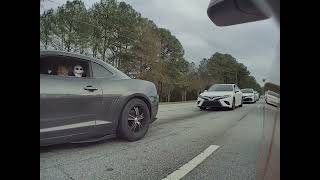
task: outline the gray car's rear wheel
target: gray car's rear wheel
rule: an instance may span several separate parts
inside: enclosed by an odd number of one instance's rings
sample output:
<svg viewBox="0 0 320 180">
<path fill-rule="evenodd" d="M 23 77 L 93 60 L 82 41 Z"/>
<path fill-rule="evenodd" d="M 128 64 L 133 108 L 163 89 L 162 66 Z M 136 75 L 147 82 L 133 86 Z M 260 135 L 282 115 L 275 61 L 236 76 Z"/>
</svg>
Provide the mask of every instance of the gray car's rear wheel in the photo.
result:
<svg viewBox="0 0 320 180">
<path fill-rule="evenodd" d="M 150 113 L 148 108 L 145 102 L 139 99 L 135 98 L 134 98 L 127 103 L 122 112 L 118 128 L 118 134 L 120 137 L 129 141 L 135 141 L 140 139 L 144 137 L 147 132 L 149 127 L 150 117 Z"/>
</svg>

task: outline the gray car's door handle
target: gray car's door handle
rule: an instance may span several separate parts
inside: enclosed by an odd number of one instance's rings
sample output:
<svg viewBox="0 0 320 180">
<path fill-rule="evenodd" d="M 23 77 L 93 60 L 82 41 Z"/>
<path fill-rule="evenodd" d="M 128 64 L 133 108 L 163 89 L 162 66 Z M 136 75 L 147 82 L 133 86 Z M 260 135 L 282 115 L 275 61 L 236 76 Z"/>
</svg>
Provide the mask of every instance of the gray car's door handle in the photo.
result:
<svg viewBox="0 0 320 180">
<path fill-rule="evenodd" d="M 98 90 L 98 89 L 92 86 L 88 86 L 84 87 L 84 90 L 90 91 L 94 91 Z"/>
</svg>

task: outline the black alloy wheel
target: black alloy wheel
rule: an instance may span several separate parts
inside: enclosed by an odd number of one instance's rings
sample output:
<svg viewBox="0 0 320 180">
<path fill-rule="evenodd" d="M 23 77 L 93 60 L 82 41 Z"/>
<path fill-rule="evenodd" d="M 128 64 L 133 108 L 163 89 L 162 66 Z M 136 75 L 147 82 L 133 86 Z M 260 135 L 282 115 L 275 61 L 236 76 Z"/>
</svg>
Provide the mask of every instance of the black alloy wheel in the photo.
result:
<svg viewBox="0 0 320 180">
<path fill-rule="evenodd" d="M 135 141 L 140 139 L 144 137 L 148 130 L 150 121 L 150 113 L 148 107 L 144 101 L 143 100 L 134 98 L 127 103 L 123 110 L 119 124 L 118 129 L 118 135 L 123 138 L 129 141 Z"/>
</svg>

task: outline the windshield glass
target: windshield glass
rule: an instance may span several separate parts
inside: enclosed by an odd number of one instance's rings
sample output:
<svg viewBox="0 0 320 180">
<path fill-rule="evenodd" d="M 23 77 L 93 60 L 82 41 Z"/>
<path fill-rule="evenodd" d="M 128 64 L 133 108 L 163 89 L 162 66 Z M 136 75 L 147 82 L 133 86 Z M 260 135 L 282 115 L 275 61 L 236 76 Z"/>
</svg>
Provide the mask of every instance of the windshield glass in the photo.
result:
<svg viewBox="0 0 320 180">
<path fill-rule="evenodd" d="M 216 84 L 212 86 L 207 90 L 210 91 L 233 91 L 233 86 L 231 85 L 224 85 L 220 84 Z"/>
<path fill-rule="evenodd" d="M 254 179 L 256 165 L 263 127 L 276 127 L 269 124 L 265 125 L 263 116 L 276 117 L 276 102 L 280 105 L 280 84 L 280 65 L 274 66 L 280 56 L 280 51 L 275 54 L 276 49 L 280 49 L 279 39 L 280 33 L 272 19 L 256 22 L 224 27 L 213 23 L 209 15 L 215 18 L 221 18 L 221 13 L 226 13 L 226 19 L 217 20 L 222 22 L 238 20 L 243 22 L 244 18 L 252 15 L 256 18 L 256 10 L 249 8 L 250 2 L 259 0 L 172 0 L 40 0 L 40 171 L 40 179 L 106 179 L 110 180 L 127 179 L 216 179 L 220 180 L 231 179 Z M 218 6 L 209 11 L 209 1 Z M 229 10 L 225 5 L 232 5 Z M 277 121 L 265 119 L 272 123 Z M 240 12 L 244 17 L 239 17 Z"/>
<path fill-rule="evenodd" d="M 242 89 L 240 90 L 244 93 L 252 93 L 255 92 L 251 89 Z"/>
</svg>

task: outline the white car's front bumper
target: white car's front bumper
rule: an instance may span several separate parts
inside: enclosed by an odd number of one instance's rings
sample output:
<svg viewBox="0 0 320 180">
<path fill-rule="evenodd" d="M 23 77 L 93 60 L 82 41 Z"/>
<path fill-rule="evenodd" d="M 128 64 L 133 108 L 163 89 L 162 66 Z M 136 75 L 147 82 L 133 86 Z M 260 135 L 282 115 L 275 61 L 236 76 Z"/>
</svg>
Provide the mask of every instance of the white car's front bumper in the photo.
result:
<svg viewBox="0 0 320 180">
<path fill-rule="evenodd" d="M 198 97 L 196 104 L 199 107 L 226 107 L 231 108 L 232 106 L 232 102 L 233 100 L 232 95 L 231 97 L 219 99 L 220 98 L 216 99 L 205 99 Z"/>
<path fill-rule="evenodd" d="M 243 96 L 242 100 L 244 101 L 242 102 L 247 102 L 251 103 L 255 102 L 255 97 L 253 96 Z"/>
</svg>

